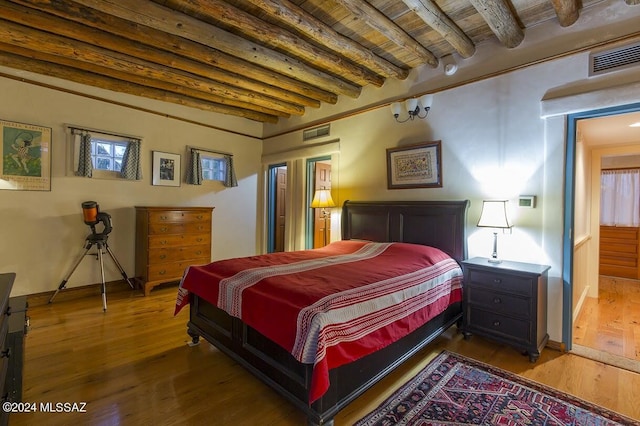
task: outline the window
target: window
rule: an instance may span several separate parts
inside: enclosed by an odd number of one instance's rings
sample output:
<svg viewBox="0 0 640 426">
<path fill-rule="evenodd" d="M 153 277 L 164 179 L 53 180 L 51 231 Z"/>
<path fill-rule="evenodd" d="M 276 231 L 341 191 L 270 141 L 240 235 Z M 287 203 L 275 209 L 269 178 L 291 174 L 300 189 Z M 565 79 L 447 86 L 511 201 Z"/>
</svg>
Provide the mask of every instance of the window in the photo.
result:
<svg viewBox="0 0 640 426">
<path fill-rule="evenodd" d="M 127 147 L 127 142 L 114 141 L 103 138 L 92 137 L 91 144 L 91 155 L 93 168 L 97 170 L 102 170 L 120 172 L 122 165 L 122 160 Z"/>
<path fill-rule="evenodd" d="M 123 136 L 69 126 L 70 144 L 68 174 L 76 176 L 79 169 L 79 163 L 81 155 L 82 135 L 88 133 L 91 137 L 90 156 L 92 169 L 91 173 L 93 178 L 104 179 L 118 179 L 137 180 L 141 179 L 139 138 Z M 122 166 L 128 162 L 126 174 L 122 174 Z M 127 150 L 133 142 L 133 150 Z M 125 161 L 125 155 L 129 157 Z"/>
<path fill-rule="evenodd" d="M 226 163 L 224 158 L 208 156 L 201 153 L 202 173 L 203 180 L 220 181 L 224 181 L 226 173 Z"/>
</svg>

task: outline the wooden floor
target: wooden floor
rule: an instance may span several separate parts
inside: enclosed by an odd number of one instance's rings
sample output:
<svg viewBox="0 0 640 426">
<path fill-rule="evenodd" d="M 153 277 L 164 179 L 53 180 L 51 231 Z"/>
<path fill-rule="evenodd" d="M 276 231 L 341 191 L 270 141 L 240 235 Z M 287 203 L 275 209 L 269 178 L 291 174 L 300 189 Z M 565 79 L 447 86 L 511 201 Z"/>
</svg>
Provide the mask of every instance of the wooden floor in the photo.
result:
<svg viewBox="0 0 640 426">
<path fill-rule="evenodd" d="M 86 413 L 27 413 L 10 415 L 10 425 L 200 425 L 269 426 L 305 425 L 305 418 L 288 403 L 223 354 L 205 342 L 193 347 L 188 346 L 189 339 L 186 333 L 187 309 L 173 317 L 176 287 L 154 289 L 147 298 L 134 291 L 122 291 L 108 295 L 108 311 L 103 313 L 99 295 L 75 300 L 56 299 L 53 304 L 30 307 L 31 329 L 27 337 L 23 400 L 30 403 L 86 402 Z M 537 363 L 532 364 L 517 351 L 477 337 L 465 342 L 454 328 L 343 410 L 335 419 L 336 425 L 351 425 L 374 408 L 397 387 L 411 377 L 441 350 L 446 349 L 486 362 L 575 395 L 593 403 L 604 406 L 636 419 L 640 419 L 639 389 L 640 375 L 574 355 L 545 349 Z"/>
<path fill-rule="evenodd" d="M 580 313 L 574 322 L 573 337 L 574 344 L 578 344 L 602 352 L 640 362 L 640 281 L 621 278 L 601 276 L 599 282 L 599 298 L 586 298 Z"/>
</svg>

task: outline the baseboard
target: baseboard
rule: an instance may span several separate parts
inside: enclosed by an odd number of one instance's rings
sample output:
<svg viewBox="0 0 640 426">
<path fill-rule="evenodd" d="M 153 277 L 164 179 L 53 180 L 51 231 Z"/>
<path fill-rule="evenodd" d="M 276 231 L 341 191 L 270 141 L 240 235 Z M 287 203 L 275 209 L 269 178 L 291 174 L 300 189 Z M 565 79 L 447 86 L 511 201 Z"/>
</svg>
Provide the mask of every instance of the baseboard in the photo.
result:
<svg viewBox="0 0 640 426">
<path fill-rule="evenodd" d="M 564 344 L 565 343 L 549 340 L 547 343 L 546 347 L 550 349 L 555 350 L 562 352 L 566 352 L 566 348 Z"/>
<path fill-rule="evenodd" d="M 62 289 L 55 297 L 54 302 L 60 302 L 101 295 L 101 283 L 94 284 L 67 288 Z M 27 295 L 27 301 L 30 307 L 46 305 L 55 292 L 55 290 L 51 291 Z M 142 292 L 139 288 L 132 290 L 128 283 L 124 280 L 119 280 L 106 283 L 107 293 L 112 293 L 128 291 L 129 292 Z"/>
</svg>

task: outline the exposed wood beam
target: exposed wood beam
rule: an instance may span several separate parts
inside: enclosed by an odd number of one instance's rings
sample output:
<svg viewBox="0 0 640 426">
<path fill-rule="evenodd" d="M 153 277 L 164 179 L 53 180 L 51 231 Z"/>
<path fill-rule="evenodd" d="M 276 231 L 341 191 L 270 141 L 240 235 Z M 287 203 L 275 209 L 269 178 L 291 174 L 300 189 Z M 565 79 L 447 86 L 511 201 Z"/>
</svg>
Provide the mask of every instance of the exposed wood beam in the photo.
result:
<svg viewBox="0 0 640 426">
<path fill-rule="evenodd" d="M 27 69 L 35 73 L 45 75 L 94 87 L 98 86 L 111 91 L 139 96 L 160 101 L 167 102 L 211 112 L 233 115 L 261 122 L 277 123 L 279 117 L 245 109 L 203 101 L 197 101 L 190 97 L 138 85 L 102 76 L 57 64 L 49 64 L 41 60 L 18 56 L 5 51 L 14 46 L 5 46 L 0 42 L 0 65 L 16 69 Z"/>
<path fill-rule="evenodd" d="M 246 38 L 251 39 L 259 36 L 263 44 L 279 51 L 286 51 L 288 55 L 298 58 L 320 70 L 338 76 L 356 85 L 363 86 L 371 84 L 379 88 L 384 82 L 384 78 L 363 67 L 358 66 L 341 56 L 307 42 L 296 35 L 282 28 L 266 22 L 220 0 L 155 0 L 173 9 L 191 15 L 203 16 L 216 22 L 220 22 L 226 27 L 231 27 L 235 29 L 234 33 L 240 33 Z"/>
<path fill-rule="evenodd" d="M 571 25 L 575 23 L 579 16 L 579 0 L 551 0 L 560 24 L 563 28 Z M 627 0 L 628 4 L 630 0 Z"/>
<path fill-rule="evenodd" d="M 423 21 L 437 32 L 464 58 L 470 58 L 475 52 L 475 45 L 457 25 L 443 13 L 441 9 L 432 0 L 403 0 L 407 7 L 419 16 Z"/>
<path fill-rule="evenodd" d="M 61 19 L 39 11 L 0 1 L 4 18 L 12 22 L 37 29 L 55 27 L 58 35 L 76 39 L 82 37 L 81 41 L 125 54 L 131 56 L 141 58 L 157 64 L 164 64 L 180 69 L 223 83 L 253 91 L 263 95 L 277 98 L 290 103 L 308 106 L 319 107 L 319 102 L 282 89 L 249 79 L 191 60 L 135 42 L 130 41 L 108 34 L 101 30 Z"/>
<path fill-rule="evenodd" d="M 406 79 L 408 75 L 408 70 L 403 69 L 378 56 L 349 38 L 342 35 L 300 7 L 286 0 L 246 0 L 252 4 L 258 7 L 271 18 L 293 28 L 307 37 L 347 58 L 372 70 L 383 76 L 395 78 L 402 80 Z"/>
<path fill-rule="evenodd" d="M 195 41 L 253 63 L 303 81 L 331 92 L 357 98 L 361 92 L 361 88 L 311 67 L 298 60 L 249 41 L 216 27 L 147 0 L 76 0 L 76 2 L 95 9 L 105 13 L 111 14 L 147 27 L 154 28 Z"/>
<path fill-rule="evenodd" d="M 437 57 L 414 39 L 390 19 L 383 14 L 364 0 L 334 0 L 338 3 L 345 7 L 351 14 L 382 34 L 397 45 L 409 51 L 426 63 L 433 67 L 437 67 L 438 63 Z"/>
<path fill-rule="evenodd" d="M 151 28 L 146 28 L 142 31 L 139 25 L 114 16 L 102 13 L 96 10 L 73 3 L 67 2 L 63 3 L 55 0 L 11 0 L 15 3 L 19 3 L 36 9 L 53 16 L 57 16 L 80 24 L 85 26 L 98 28 L 115 35 L 189 58 L 220 69 L 231 69 L 241 76 L 289 91 L 314 100 L 334 104 L 338 101 L 336 95 L 303 82 L 236 58 L 201 44 Z M 242 77 L 238 77 L 238 83 L 242 85 Z M 9 2 L 2 1 L 3 6 Z"/>
<path fill-rule="evenodd" d="M 519 45 L 524 38 L 524 32 L 519 26 L 516 19 L 511 10 L 504 0 L 468 0 L 485 20 L 493 32 L 503 45 L 509 48 L 513 48 Z"/>
<path fill-rule="evenodd" d="M 260 106 L 290 114 L 302 115 L 305 111 L 302 107 L 284 102 L 252 92 L 235 88 L 164 66 L 156 64 L 63 37 L 25 27 L 8 21 L 0 20 L 0 41 L 35 51 L 73 59 L 77 61 L 102 66 L 115 71 L 119 71 L 129 74 L 179 84 L 220 97 L 219 103 L 242 107 Z"/>
</svg>

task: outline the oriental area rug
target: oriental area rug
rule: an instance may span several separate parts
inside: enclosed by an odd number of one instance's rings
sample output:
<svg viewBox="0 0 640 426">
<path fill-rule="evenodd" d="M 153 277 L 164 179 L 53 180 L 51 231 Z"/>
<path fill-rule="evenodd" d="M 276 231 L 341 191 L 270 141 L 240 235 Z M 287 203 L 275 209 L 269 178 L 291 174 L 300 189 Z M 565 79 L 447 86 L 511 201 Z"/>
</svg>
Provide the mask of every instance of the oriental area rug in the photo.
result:
<svg viewBox="0 0 640 426">
<path fill-rule="evenodd" d="M 533 426 L 572 425 L 606 426 L 621 425 L 640 425 L 640 423 L 606 409 L 492 366 L 444 350 L 412 379 L 398 390 L 375 410 L 356 423 L 356 426 L 384 426 L 399 425 L 416 426 L 439 425 L 529 425 Z"/>
</svg>

